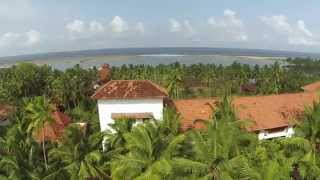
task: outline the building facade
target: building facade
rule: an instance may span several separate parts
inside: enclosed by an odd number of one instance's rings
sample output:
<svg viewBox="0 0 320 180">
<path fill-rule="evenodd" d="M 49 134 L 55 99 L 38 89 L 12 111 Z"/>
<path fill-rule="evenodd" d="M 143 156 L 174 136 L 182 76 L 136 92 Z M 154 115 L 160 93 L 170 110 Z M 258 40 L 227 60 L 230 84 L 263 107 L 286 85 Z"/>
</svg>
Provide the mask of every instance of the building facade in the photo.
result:
<svg viewBox="0 0 320 180">
<path fill-rule="evenodd" d="M 320 100 L 317 92 L 309 90 L 305 92 L 299 93 L 282 94 L 262 96 L 245 96 L 233 97 L 232 102 L 236 115 L 240 120 L 251 121 L 250 126 L 245 129 L 256 134 L 260 140 L 277 138 L 282 137 L 290 137 L 294 135 L 294 127 L 297 122 L 304 114 L 305 108 Z M 163 88 L 148 80 L 112 80 L 100 87 L 92 97 L 98 101 L 98 107 L 101 131 L 111 129 L 109 125 L 118 120 L 131 119 L 139 123 L 149 119 L 161 120 L 165 103 L 168 98 L 168 93 Z M 193 128 L 202 128 L 201 122 L 210 120 L 215 110 L 220 98 L 204 98 L 202 99 L 187 99 L 173 100 L 172 105 L 180 115 L 181 119 L 181 130 L 186 131 Z"/>
<path fill-rule="evenodd" d="M 160 120 L 162 119 L 164 104 L 164 99 L 168 97 L 168 93 L 161 87 L 148 80 L 112 80 L 100 87 L 92 97 L 98 101 L 98 107 L 100 123 L 101 131 L 109 130 L 111 129 L 109 125 L 118 120 L 126 120 L 130 119 L 134 120 L 138 123 L 146 120 L 153 119 Z"/>
<path fill-rule="evenodd" d="M 159 98 L 155 98 L 145 99 L 141 99 L 109 99 L 103 100 L 105 99 L 98 100 L 98 107 L 101 131 L 109 130 L 111 129 L 109 125 L 113 123 L 115 120 L 134 119 L 138 123 L 150 119 L 154 119 L 161 120 L 162 118 L 164 104 L 163 106 L 163 99 Z"/>
</svg>

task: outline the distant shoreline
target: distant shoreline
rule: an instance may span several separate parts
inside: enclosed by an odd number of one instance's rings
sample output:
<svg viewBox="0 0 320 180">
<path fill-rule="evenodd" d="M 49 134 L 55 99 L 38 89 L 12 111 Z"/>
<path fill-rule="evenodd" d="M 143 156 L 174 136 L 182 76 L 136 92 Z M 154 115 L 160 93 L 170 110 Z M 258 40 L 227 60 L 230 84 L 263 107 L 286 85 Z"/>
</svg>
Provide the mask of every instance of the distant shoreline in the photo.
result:
<svg viewBox="0 0 320 180">
<path fill-rule="evenodd" d="M 83 63 L 91 61 L 101 60 L 102 61 L 105 59 L 112 59 L 118 61 L 126 61 L 131 58 L 134 57 L 142 57 L 149 58 L 147 57 L 154 58 L 171 58 L 188 57 L 186 56 L 193 57 L 217 57 L 215 58 L 224 57 L 234 57 L 248 60 L 252 59 L 253 60 L 280 60 L 282 61 L 287 59 L 287 57 L 278 57 L 258 56 L 245 56 L 225 55 L 218 55 L 220 54 L 212 55 L 192 55 L 172 54 L 154 54 L 150 55 L 113 55 L 84 57 L 80 58 L 76 57 L 69 58 L 53 59 L 40 60 L 42 59 L 29 60 L 21 61 L 19 62 L 28 62 L 38 64 L 45 64 L 45 62 L 52 61 L 58 61 L 62 62 L 73 61 L 77 60 L 79 63 Z"/>
<path fill-rule="evenodd" d="M 113 66 L 119 66 L 132 64 L 133 65 L 149 65 L 153 66 L 161 64 L 171 64 L 177 62 L 181 64 L 187 65 L 198 64 L 214 64 L 221 65 L 225 66 L 230 65 L 234 62 L 237 62 L 241 64 L 247 64 L 252 66 L 257 64 L 262 66 L 265 65 L 270 65 L 277 61 L 285 64 L 285 57 L 271 57 L 249 56 L 222 55 L 217 54 L 215 55 L 183 55 L 154 54 L 150 56 L 140 55 L 115 55 L 83 57 L 59 58 L 46 59 L 42 59 L 15 61 L 11 63 L 0 63 L 0 67 L 9 67 L 15 64 L 23 62 L 36 64 L 39 65 L 43 65 L 47 64 L 53 68 L 63 70 L 72 67 L 77 64 L 84 68 L 91 68 L 95 66 L 97 67 L 104 63 L 107 63 Z"/>
<path fill-rule="evenodd" d="M 285 51 L 278 50 L 258 49 L 251 49 L 229 48 L 200 47 L 151 47 L 147 48 L 121 48 L 101 49 L 83 50 L 59 52 L 55 52 L 35 54 L 31 54 L 15 56 L 0 57 L 0 62 L 8 61 L 10 62 L 14 61 L 29 60 L 47 59 L 78 58 L 106 56 L 133 56 L 137 55 L 142 56 L 176 56 L 199 55 L 216 55 L 252 57 L 282 58 L 293 57 L 303 57 L 320 58 L 320 53 L 309 53 L 305 52 Z"/>
</svg>

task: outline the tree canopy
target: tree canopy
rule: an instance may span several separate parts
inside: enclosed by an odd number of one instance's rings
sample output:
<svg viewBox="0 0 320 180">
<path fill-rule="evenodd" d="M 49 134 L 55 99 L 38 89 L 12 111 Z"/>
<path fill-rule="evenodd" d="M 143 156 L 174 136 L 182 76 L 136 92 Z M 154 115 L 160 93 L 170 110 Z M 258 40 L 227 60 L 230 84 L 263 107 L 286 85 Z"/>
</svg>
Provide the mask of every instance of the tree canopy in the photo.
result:
<svg viewBox="0 0 320 180">
<path fill-rule="evenodd" d="M 261 67 L 257 66 L 253 67 L 236 63 L 229 66 L 222 66 L 211 64 L 196 64 L 188 66 L 179 64 L 161 65 L 154 66 L 144 65 L 126 65 L 112 68 L 112 79 L 149 79 L 166 87 L 173 99 L 196 97 L 202 97 L 221 96 L 222 101 L 217 105 L 217 109 L 211 119 L 205 120 L 203 129 L 193 129 L 183 133 L 180 129 L 180 118 L 174 109 L 165 108 L 163 121 L 152 120 L 135 126 L 134 121 L 126 120 L 120 120 L 111 125 L 112 131 L 100 132 L 99 122 L 96 104 L 89 96 L 94 92 L 93 86 L 97 79 L 97 69 L 84 69 L 79 66 L 62 71 L 55 70 L 48 66 L 41 66 L 25 63 L 4 69 L 0 69 L 0 103 L 11 104 L 16 109 L 10 117 L 11 124 L 7 126 L 0 126 L 0 179 L 110 179 L 213 179 L 217 180 L 234 179 L 263 179 L 268 180 L 281 179 L 319 179 L 320 175 L 319 147 L 320 139 L 320 104 L 306 108 L 305 114 L 295 128 L 296 135 L 290 138 L 258 141 L 257 135 L 244 131 L 247 123 L 238 119 L 231 104 L 232 96 L 284 93 L 301 91 L 301 86 L 320 79 L 320 73 L 313 68 L 320 66 L 320 61 L 304 59 L 288 59 L 287 66 L 277 64 Z M 45 141 L 38 143 L 33 136 L 33 132 L 42 128 L 43 124 L 51 121 L 52 105 L 61 105 L 65 107 L 65 113 L 71 116 L 72 124 L 65 129 L 62 137 L 56 141 Z M 254 83 L 257 89 L 249 92 L 241 90 L 241 85 Z"/>
</svg>

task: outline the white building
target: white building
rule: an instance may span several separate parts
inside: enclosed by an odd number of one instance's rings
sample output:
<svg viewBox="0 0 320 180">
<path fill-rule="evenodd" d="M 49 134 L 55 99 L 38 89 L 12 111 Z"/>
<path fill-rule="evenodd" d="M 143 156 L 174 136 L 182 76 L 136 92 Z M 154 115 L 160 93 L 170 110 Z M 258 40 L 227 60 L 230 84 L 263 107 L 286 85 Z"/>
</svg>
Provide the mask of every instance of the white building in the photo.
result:
<svg viewBox="0 0 320 180">
<path fill-rule="evenodd" d="M 306 106 L 312 105 L 315 101 L 319 101 L 319 96 L 316 92 L 310 91 L 311 92 L 284 94 L 263 96 L 244 96 L 234 97 L 232 104 L 234 106 L 237 117 L 241 120 L 251 121 L 250 127 L 245 128 L 250 132 L 256 133 L 260 140 L 277 138 L 282 137 L 291 137 L 294 133 L 295 120 L 300 119 L 304 112 Z M 110 129 L 110 124 L 117 120 L 132 119 L 141 122 L 145 120 L 152 119 L 161 120 L 163 112 L 164 100 L 168 97 L 168 93 L 161 87 L 147 80 L 113 80 L 100 87 L 92 97 L 98 101 L 98 106 L 101 130 L 104 131 Z M 201 124 L 202 120 L 208 120 L 212 115 L 219 99 L 217 98 L 204 98 L 202 99 L 188 99 L 174 100 L 173 105 L 177 111 L 181 116 L 181 130 L 185 131 L 192 128 L 199 128 L 203 127 Z"/>
<path fill-rule="evenodd" d="M 161 120 L 162 118 L 164 103 L 164 99 L 168 97 L 168 93 L 161 87 L 148 80 L 112 80 L 100 87 L 92 97 L 98 101 L 98 107 L 100 123 L 101 131 L 104 131 L 110 129 L 110 124 L 117 120 L 131 119 L 135 120 L 139 122 L 146 120 L 151 119 Z"/>
</svg>

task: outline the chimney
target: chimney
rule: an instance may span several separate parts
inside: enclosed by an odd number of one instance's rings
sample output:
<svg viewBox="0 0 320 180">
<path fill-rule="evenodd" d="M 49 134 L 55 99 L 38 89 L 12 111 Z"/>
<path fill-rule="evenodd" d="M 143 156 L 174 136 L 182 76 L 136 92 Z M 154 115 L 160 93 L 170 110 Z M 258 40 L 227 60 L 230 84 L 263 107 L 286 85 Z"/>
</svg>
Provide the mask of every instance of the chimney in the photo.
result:
<svg viewBox="0 0 320 180">
<path fill-rule="evenodd" d="M 98 71 L 98 79 L 99 77 L 98 84 L 101 85 L 102 85 L 110 81 L 111 79 L 111 74 L 112 70 L 109 64 L 105 64 L 101 65 L 101 66 Z"/>
</svg>

